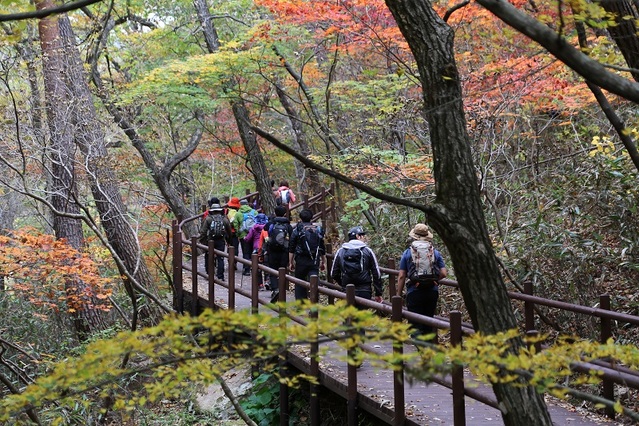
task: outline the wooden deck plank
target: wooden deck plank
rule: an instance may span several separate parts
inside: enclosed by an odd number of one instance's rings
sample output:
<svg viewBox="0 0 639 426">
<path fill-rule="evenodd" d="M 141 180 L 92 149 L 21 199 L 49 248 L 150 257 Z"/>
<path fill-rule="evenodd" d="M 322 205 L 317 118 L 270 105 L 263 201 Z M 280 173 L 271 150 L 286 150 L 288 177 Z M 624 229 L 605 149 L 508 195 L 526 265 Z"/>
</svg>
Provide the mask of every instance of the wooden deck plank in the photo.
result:
<svg viewBox="0 0 639 426">
<path fill-rule="evenodd" d="M 452 390 L 435 383 L 407 382 L 405 386 L 406 425 L 453 425 Z M 366 361 L 358 370 L 358 402 L 361 408 L 376 416 L 387 423 L 391 422 L 394 414 L 393 379 L 392 371 L 375 368 Z M 347 384 L 346 363 L 343 359 L 344 353 L 336 345 L 332 345 L 329 356 L 321 359 L 320 368 L 320 380 L 323 386 L 345 398 Z M 567 404 L 547 399 L 549 411 L 555 425 L 587 426 L 592 425 L 616 425 L 621 424 L 583 410 L 579 411 Z M 501 413 L 496 409 L 466 396 L 466 425 L 503 425 Z M 300 371 L 308 372 L 308 361 L 304 351 L 296 353 L 292 351 L 290 359 L 291 364 Z M 228 291 L 224 286 L 216 285 L 215 290 L 216 305 L 225 307 L 228 300 Z M 250 277 L 242 276 L 241 270 L 235 275 L 236 287 L 249 291 L 251 287 Z M 207 300 L 208 284 L 201 276 L 198 281 L 198 296 L 202 299 Z M 236 294 L 236 309 L 250 309 L 251 303 L 249 298 Z M 493 395 L 491 387 L 479 384 L 479 389 L 487 394 Z M 270 298 L 270 291 L 261 291 L 259 297 L 267 302 Z M 185 271 L 185 283 L 191 283 L 190 274 Z M 287 300 L 294 300 L 293 294 L 290 290 L 287 294 Z M 472 376 L 466 372 L 465 377 L 467 382 L 472 381 Z M 200 258 L 200 267 L 203 272 L 203 262 Z"/>
</svg>

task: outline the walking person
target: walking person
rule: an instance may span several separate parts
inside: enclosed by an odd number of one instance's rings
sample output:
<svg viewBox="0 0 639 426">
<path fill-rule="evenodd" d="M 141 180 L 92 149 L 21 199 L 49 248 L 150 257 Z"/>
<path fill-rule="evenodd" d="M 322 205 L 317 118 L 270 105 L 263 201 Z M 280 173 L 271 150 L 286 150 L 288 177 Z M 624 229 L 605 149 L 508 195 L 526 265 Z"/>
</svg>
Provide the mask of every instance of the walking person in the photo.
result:
<svg viewBox="0 0 639 426">
<path fill-rule="evenodd" d="M 239 202 L 240 206 L 231 223 L 236 232 L 242 252 L 242 258 L 246 260 L 250 260 L 253 249 L 252 244 L 244 239 L 248 234 L 250 230 L 255 224 L 255 218 L 258 212 L 248 205 L 247 199 L 243 199 Z M 251 270 L 249 265 L 243 264 L 243 276 L 249 276 Z"/>
<path fill-rule="evenodd" d="M 260 240 L 262 232 L 266 224 L 267 224 L 268 218 L 264 213 L 260 213 L 255 216 L 255 222 L 254 226 L 250 229 L 248 233 L 244 239 L 246 243 L 252 247 L 252 253 L 258 254 L 258 259 L 260 258 L 259 254 Z M 258 282 L 260 290 L 264 290 L 263 277 L 262 271 L 258 271 Z"/>
<path fill-rule="evenodd" d="M 301 279 L 308 281 L 310 276 L 315 275 L 319 275 L 319 271 L 324 269 L 325 265 L 325 249 L 323 231 L 320 225 L 311 222 L 313 215 L 312 211 L 308 209 L 304 209 L 299 214 L 301 222 L 296 225 L 293 230 L 289 242 L 289 270 L 294 272 L 295 277 Z M 308 299 L 308 289 L 297 284 L 295 286 L 295 300 Z"/>
<path fill-rule="evenodd" d="M 209 241 L 213 241 L 215 251 L 226 251 L 226 245 L 230 243 L 231 229 L 231 225 L 229 220 L 224 214 L 224 210 L 219 203 L 212 203 L 207 211 L 207 214 L 200 227 L 199 238 L 201 244 L 208 245 Z M 217 265 L 216 272 L 216 277 L 222 281 L 224 278 L 224 260 L 223 256 L 215 256 Z M 209 257 L 207 253 L 204 260 L 206 273 L 209 274 Z"/>
<path fill-rule="evenodd" d="M 296 202 L 296 197 L 293 191 L 289 188 L 287 180 L 282 180 L 278 188 L 275 196 L 276 200 L 276 205 L 280 205 L 284 206 L 287 210 L 287 214 L 290 219 L 290 208 L 291 204 Z"/>
<path fill-rule="evenodd" d="M 230 245 L 234 247 L 235 251 L 235 256 L 240 256 L 239 245 L 239 239 L 237 235 L 237 231 L 234 226 L 234 222 L 235 216 L 241 206 L 240 201 L 238 197 L 232 197 L 227 204 L 227 216 L 231 224 L 231 229 L 232 233 L 230 239 Z M 237 269 L 237 261 L 235 266 Z"/>
<path fill-rule="evenodd" d="M 277 270 L 282 267 L 287 267 L 289 263 L 289 243 L 293 230 L 287 215 L 287 211 L 285 207 L 280 205 L 275 207 L 275 217 L 265 227 L 266 237 L 262 247 L 262 255 L 266 260 L 268 267 Z M 278 289 L 278 277 L 275 275 L 270 275 L 270 289 L 276 292 Z"/>
<path fill-rule="evenodd" d="M 350 229 L 347 235 L 348 241 L 343 244 L 336 252 L 331 272 L 331 276 L 335 282 L 339 284 L 345 290 L 346 285 L 354 283 L 356 296 L 371 300 L 373 296 L 373 288 L 376 302 L 381 302 L 383 293 L 381 279 L 381 274 L 376 256 L 371 248 L 367 244 L 367 238 L 365 230 L 361 226 L 357 226 Z"/>
<path fill-rule="evenodd" d="M 416 224 L 414 228 L 409 232 L 409 236 L 413 241 L 410 246 L 401 256 L 397 286 L 397 295 L 402 295 L 405 286 L 406 290 L 406 307 L 409 311 L 428 316 L 433 317 L 435 313 L 439 296 L 438 280 L 447 277 L 447 270 L 444 260 L 439 251 L 435 249 L 431 243 L 433 236 L 427 224 Z M 415 329 L 411 337 L 415 338 L 433 333 L 433 327 L 409 321 Z M 436 334 L 430 341 L 437 342 Z"/>
</svg>

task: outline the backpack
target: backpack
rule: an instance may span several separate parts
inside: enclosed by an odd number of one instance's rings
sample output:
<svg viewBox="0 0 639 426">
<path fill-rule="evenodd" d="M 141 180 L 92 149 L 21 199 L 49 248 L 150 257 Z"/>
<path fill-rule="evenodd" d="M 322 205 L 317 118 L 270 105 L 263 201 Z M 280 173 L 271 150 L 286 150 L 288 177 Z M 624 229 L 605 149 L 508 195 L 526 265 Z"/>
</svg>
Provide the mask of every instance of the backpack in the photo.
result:
<svg viewBox="0 0 639 426">
<path fill-rule="evenodd" d="M 429 241 L 414 241 L 410 247 L 412 261 L 408 271 L 407 276 L 410 282 L 422 283 L 423 282 L 431 282 L 437 280 L 438 276 L 435 272 L 435 262 L 434 249 L 432 245 Z"/>
<path fill-rule="evenodd" d="M 248 233 L 250 230 L 255 224 L 255 215 L 256 217 L 255 211 L 251 210 L 251 211 L 243 213 L 243 220 L 239 229 L 238 232 L 241 232 Z"/>
<path fill-rule="evenodd" d="M 225 235 L 224 217 L 219 214 L 212 214 L 211 217 L 211 221 L 208 232 L 208 239 L 218 239 L 224 237 Z"/>
<path fill-rule="evenodd" d="M 301 224 L 297 226 L 303 253 L 308 253 L 313 261 L 316 261 L 318 257 L 320 245 L 323 236 L 321 227 L 315 224 Z"/>
<path fill-rule="evenodd" d="M 289 190 L 287 189 L 283 189 L 285 190 L 280 190 L 278 196 L 279 200 L 279 204 L 288 204 L 290 200 L 289 199 Z"/>
<path fill-rule="evenodd" d="M 344 285 L 352 283 L 348 280 L 359 277 L 364 270 L 364 256 L 361 248 L 344 248 L 342 251 L 341 261 L 342 283 Z"/>
<path fill-rule="evenodd" d="M 282 222 L 274 222 L 269 229 L 268 235 L 269 241 L 269 249 L 276 251 L 287 251 L 289 243 L 289 224 Z"/>
</svg>

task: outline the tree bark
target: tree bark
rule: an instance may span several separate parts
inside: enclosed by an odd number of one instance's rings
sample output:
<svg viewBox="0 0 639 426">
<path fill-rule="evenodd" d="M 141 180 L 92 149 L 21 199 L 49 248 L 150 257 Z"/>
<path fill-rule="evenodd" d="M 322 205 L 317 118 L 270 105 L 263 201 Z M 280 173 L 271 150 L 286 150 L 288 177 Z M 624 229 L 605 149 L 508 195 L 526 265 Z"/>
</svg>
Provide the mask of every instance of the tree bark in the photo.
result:
<svg viewBox="0 0 639 426">
<path fill-rule="evenodd" d="M 73 101 L 71 111 L 75 140 L 86 161 L 87 175 L 91 185 L 91 189 L 106 237 L 113 250 L 122 262 L 117 262 L 118 266 L 122 264 L 133 278 L 149 292 L 157 296 L 158 289 L 145 262 L 136 234 L 126 218 L 128 214 L 119 191 L 120 186 L 111 167 L 103 131 L 99 124 L 91 93 L 88 86 L 87 77 L 78 51 L 75 46 L 75 37 L 67 15 L 59 15 L 59 24 L 66 61 L 64 62 L 66 83 Z M 160 319 L 162 312 L 146 302 L 140 319 L 148 324 L 154 324 Z M 135 299 L 137 297 L 124 271 L 120 271 L 129 294 Z M 137 305 L 134 299 L 133 306 Z"/>
<path fill-rule="evenodd" d="M 433 150 L 436 200 L 427 219 L 446 244 L 454 265 L 464 265 L 455 271 L 465 303 L 475 328 L 483 333 L 492 334 L 511 329 L 517 326 L 487 230 L 466 127 L 461 86 L 454 57 L 453 42 L 453 31 L 432 8 L 429 2 L 421 0 L 385 0 L 412 51 L 418 66 L 423 92 L 425 113 L 430 129 L 430 137 Z M 505 425 L 552 425 L 551 420 L 543 399 L 532 386 L 527 386 L 520 382 L 515 385 L 495 384 L 493 388 L 498 399 Z M 520 338 L 513 342 L 512 350 L 516 351 L 524 345 Z"/>
<path fill-rule="evenodd" d="M 275 204 L 267 168 L 255 134 L 250 127 L 250 117 L 248 109 L 242 99 L 232 101 L 231 105 L 234 116 L 240 137 L 243 143 L 250 165 L 250 170 L 253 175 L 256 184 L 256 188 L 260 196 L 262 208 L 264 211 L 270 214 L 274 212 Z M 219 50 L 220 44 L 213 20 L 206 0 L 194 0 L 194 5 L 197 11 L 198 17 L 206 40 L 209 53 L 214 53 Z"/>
<path fill-rule="evenodd" d="M 629 67 L 633 69 L 631 73 L 635 81 L 639 81 L 639 40 L 637 23 L 639 19 L 639 15 L 634 5 L 630 2 L 626 0 L 606 0 L 598 2 L 606 11 L 615 15 L 615 25 L 607 27 L 607 31 L 615 42 Z"/>
<path fill-rule="evenodd" d="M 51 203 L 56 211 L 54 218 L 54 228 L 57 238 L 65 239 L 70 246 L 79 251 L 83 249 L 85 244 L 82 231 L 82 222 L 76 217 L 80 215 L 80 208 L 76 201 L 77 195 L 75 165 L 75 149 L 73 141 L 73 130 L 69 114 L 71 97 L 64 80 L 64 57 L 57 17 L 48 17 L 40 21 L 38 26 L 43 57 L 43 70 L 47 116 L 51 140 L 50 148 L 46 151 L 51 165 L 52 182 L 51 195 Z M 96 309 L 91 289 L 78 276 L 65 282 L 69 310 L 79 338 L 85 339 L 94 331 L 105 328 L 104 316 L 100 310 Z M 39 0 L 35 2 L 38 10 L 54 7 L 52 0 Z"/>
</svg>

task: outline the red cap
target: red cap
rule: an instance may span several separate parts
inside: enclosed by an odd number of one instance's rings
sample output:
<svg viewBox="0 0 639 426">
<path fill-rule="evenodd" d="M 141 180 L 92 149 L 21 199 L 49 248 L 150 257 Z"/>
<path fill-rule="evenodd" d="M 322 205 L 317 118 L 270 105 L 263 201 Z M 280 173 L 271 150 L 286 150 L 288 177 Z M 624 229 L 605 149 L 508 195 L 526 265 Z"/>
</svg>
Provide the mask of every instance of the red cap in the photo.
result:
<svg viewBox="0 0 639 426">
<path fill-rule="evenodd" d="M 229 201 L 227 205 L 232 208 L 239 209 L 240 207 L 240 202 L 238 197 L 232 197 L 230 201 Z"/>
</svg>

